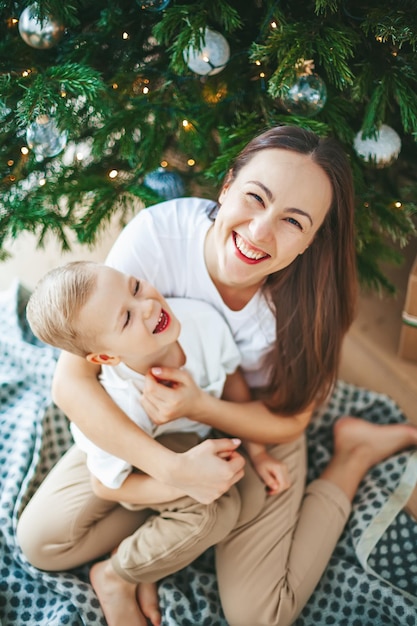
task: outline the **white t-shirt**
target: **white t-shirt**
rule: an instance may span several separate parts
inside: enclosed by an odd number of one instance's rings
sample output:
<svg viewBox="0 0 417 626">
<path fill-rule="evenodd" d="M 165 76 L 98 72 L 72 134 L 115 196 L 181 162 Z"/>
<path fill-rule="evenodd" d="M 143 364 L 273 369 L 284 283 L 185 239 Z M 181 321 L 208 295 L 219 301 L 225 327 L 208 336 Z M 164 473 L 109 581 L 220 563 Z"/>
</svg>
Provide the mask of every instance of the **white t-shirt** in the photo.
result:
<svg viewBox="0 0 417 626">
<path fill-rule="evenodd" d="M 258 292 L 241 311 L 232 311 L 223 301 L 209 275 L 204 261 L 204 244 L 207 233 L 212 223 L 208 215 L 208 210 L 216 205 L 213 201 L 197 198 L 181 198 L 161 203 L 142 210 L 129 222 L 117 239 L 107 258 L 106 263 L 119 270 L 139 278 L 146 279 L 165 296 L 192 298 L 202 300 L 213 305 L 227 322 L 241 354 L 241 367 L 249 386 L 253 388 L 263 386 L 267 381 L 268 373 L 263 365 L 266 353 L 271 349 L 276 336 L 274 315 L 262 295 Z"/>
<path fill-rule="evenodd" d="M 181 324 L 179 342 L 186 356 L 185 368 L 190 371 L 197 385 L 215 397 L 221 397 L 227 375 L 235 371 L 240 363 L 240 355 L 227 324 L 214 308 L 205 302 L 188 299 L 177 298 L 168 300 L 173 312 Z M 184 417 L 164 425 L 157 426 L 149 419 L 140 402 L 144 381 L 144 376 L 134 371 L 122 362 L 116 366 L 102 366 L 100 380 L 105 389 L 122 410 L 139 426 L 153 438 L 168 432 L 195 432 L 202 438 L 208 435 L 210 427 L 204 424 L 190 420 Z M 109 488 L 119 488 L 132 470 L 132 466 L 123 460 L 108 453 L 98 447 L 83 434 L 73 422 L 71 428 L 75 443 L 87 454 L 87 465 L 91 473 Z"/>
</svg>

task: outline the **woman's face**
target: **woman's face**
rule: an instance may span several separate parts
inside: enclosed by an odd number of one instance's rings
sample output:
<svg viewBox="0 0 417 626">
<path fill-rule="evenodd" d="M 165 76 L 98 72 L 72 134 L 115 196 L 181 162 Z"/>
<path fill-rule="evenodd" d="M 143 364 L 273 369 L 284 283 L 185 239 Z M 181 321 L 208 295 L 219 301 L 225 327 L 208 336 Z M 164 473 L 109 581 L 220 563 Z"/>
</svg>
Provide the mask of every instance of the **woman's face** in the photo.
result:
<svg viewBox="0 0 417 626">
<path fill-rule="evenodd" d="M 207 267 L 220 292 L 221 286 L 247 289 L 259 287 L 268 275 L 286 267 L 309 246 L 324 219 L 332 201 L 332 188 L 327 175 L 309 156 L 282 149 L 266 149 L 256 154 L 231 182 L 225 184 L 219 197 L 220 208 L 214 224 L 208 235 L 205 250 Z"/>
</svg>

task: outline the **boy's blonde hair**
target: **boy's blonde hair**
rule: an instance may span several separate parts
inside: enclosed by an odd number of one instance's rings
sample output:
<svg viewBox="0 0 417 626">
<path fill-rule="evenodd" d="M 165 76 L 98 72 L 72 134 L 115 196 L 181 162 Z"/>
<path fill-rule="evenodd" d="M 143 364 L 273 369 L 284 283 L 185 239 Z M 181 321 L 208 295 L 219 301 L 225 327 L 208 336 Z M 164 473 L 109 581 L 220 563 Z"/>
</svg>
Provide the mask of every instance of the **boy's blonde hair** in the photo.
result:
<svg viewBox="0 0 417 626">
<path fill-rule="evenodd" d="M 33 333 L 43 342 L 83 357 L 91 352 L 87 344 L 92 341 L 91 333 L 85 332 L 77 327 L 77 316 L 95 287 L 97 283 L 96 263 L 88 261 L 75 261 L 52 269 L 39 281 L 29 299 L 26 310 L 27 319 Z"/>
</svg>

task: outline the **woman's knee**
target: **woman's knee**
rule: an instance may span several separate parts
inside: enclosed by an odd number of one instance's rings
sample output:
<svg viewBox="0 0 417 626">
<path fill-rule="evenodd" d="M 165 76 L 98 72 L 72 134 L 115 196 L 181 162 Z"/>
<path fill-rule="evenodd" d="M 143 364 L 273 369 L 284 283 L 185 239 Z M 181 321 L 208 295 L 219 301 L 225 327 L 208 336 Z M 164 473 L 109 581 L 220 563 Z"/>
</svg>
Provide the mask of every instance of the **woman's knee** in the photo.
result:
<svg viewBox="0 0 417 626">
<path fill-rule="evenodd" d="M 18 544 L 24 556 L 29 563 L 38 569 L 54 571 L 60 569 L 56 564 L 57 553 L 59 549 L 58 545 L 53 545 L 48 534 L 48 526 L 43 524 L 35 523 L 31 516 L 25 510 L 19 519 L 16 531 L 16 536 Z"/>
<path fill-rule="evenodd" d="M 296 618 L 299 612 L 296 601 L 291 593 L 287 593 L 278 586 L 270 598 L 263 601 L 257 600 L 249 594 L 244 598 L 241 594 L 238 602 L 225 598 L 222 594 L 222 608 L 229 626 L 291 626 Z"/>
</svg>

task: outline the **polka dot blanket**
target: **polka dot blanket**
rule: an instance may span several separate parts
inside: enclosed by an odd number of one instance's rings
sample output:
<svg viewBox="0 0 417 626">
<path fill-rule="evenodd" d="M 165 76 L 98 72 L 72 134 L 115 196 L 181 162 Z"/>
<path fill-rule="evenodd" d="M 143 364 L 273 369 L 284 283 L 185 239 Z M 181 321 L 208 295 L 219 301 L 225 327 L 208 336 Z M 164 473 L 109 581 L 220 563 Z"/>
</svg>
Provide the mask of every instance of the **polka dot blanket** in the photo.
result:
<svg viewBox="0 0 417 626">
<path fill-rule="evenodd" d="M 15 533 L 19 514 L 48 471 L 71 443 L 67 419 L 51 402 L 50 386 L 58 352 L 34 339 L 26 323 L 24 312 L 28 294 L 24 287 L 16 283 L 0 295 L 0 386 L 1 416 L 0 458 L 1 476 L 0 509 L 0 626 L 93 626 L 106 624 L 96 597 L 89 583 L 88 566 L 62 573 L 46 573 L 31 567 L 20 552 Z M 417 481 L 417 452 L 410 451 L 397 455 L 373 469 L 362 483 L 354 502 L 352 514 L 330 562 L 309 602 L 295 622 L 295 626 L 400 626 L 417 626 L 417 523 L 403 508 Z M 208 551 L 187 568 L 161 581 L 159 591 L 164 626 L 227 626 L 219 601 L 212 551 Z M 349 413 L 377 423 L 397 422 L 405 419 L 396 405 L 388 397 L 358 388 L 340 381 L 336 386 L 328 404 L 315 418 L 308 432 L 309 450 L 309 481 L 317 476 L 330 458 L 332 424 L 340 415 Z"/>
</svg>

